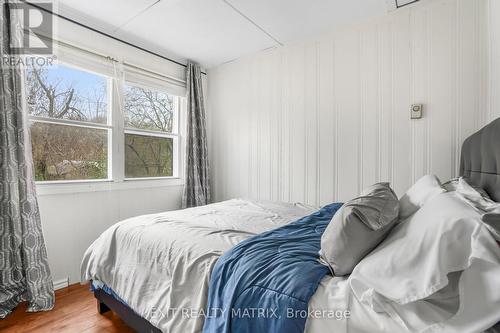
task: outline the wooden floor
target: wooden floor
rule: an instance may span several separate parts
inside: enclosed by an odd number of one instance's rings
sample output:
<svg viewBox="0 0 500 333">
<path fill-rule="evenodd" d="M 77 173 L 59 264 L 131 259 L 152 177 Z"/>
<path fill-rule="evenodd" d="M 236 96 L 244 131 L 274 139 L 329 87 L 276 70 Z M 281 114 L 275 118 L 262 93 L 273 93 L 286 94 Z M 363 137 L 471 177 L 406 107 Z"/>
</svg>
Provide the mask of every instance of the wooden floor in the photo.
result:
<svg viewBox="0 0 500 333">
<path fill-rule="evenodd" d="M 53 311 L 34 313 L 26 313 L 26 304 L 21 304 L 5 319 L 0 321 L 0 333 L 26 333 L 30 332 L 41 333 L 58 333 L 62 332 L 75 333 L 85 332 L 86 333 L 95 333 L 99 332 L 106 333 L 126 333 L 134 331 L 123 323 L 120 318 L 110 311 L 102 315 L 98 314 L 96 300 L 90 291 L 88 285 L 84 286 L 78 284 L 56 291 L 56 302 Z"/>
</svg>

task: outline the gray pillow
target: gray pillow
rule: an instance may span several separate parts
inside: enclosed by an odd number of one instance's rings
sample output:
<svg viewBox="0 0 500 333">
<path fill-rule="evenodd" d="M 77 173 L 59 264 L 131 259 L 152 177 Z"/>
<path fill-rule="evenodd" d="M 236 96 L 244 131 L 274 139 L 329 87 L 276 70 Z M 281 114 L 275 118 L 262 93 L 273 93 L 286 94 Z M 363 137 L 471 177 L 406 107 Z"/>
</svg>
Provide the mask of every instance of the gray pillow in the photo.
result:
<svg viewBox="0 0 500 333">
<path fill-rule="evenodd" d="M 337 276 L 343 276 L 351 273 L 355 266 L 383 240 L 391 229 L 397 222 L 399 213 L 399 202 L 396 195 L 388 183 L 377 183 L 364 190 L 360 196 L 344 204 L 332 219 L 321 237 L 321 249 L 320 254 L 322 261 L 326 262 L 333 269 L 333 273 Z"/>
</svg>

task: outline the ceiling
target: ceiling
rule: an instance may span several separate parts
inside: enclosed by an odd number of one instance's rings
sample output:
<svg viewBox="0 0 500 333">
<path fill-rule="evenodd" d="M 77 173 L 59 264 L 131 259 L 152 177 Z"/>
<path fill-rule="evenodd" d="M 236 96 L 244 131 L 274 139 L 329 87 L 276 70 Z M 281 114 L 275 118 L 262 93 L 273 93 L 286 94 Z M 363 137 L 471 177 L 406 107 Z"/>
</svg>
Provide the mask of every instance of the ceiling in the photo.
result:
<svg viewBox="0 0 500 333">
<path fill-rule="evenodd" d="M 301 39 L 334 29 L 340 25 L 370 17 L 381 15 L 387 12 L 386 0 L 105 0 L 59 0 L 56 7 L 60 14 L 119 38 L 168 57 L 181 61 L 192 59 L 209 68 L 261 50 Z"/>
</svg>

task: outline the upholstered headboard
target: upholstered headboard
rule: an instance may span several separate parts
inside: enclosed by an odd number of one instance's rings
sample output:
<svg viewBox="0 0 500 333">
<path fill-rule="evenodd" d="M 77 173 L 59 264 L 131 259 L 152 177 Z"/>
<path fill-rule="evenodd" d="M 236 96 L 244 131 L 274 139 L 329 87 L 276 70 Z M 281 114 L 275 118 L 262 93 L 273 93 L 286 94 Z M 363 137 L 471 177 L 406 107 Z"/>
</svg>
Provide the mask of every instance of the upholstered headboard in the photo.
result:
<svg viewBox="0 0 500 333">
<path fill-rule="evenodd" d="M 500 203 L 500 118 L 489 124 L 465 140 L 462 147 L 460 171 L 460 175 L 468 178 L 469 182 L 485 189 L 493 200 Z"/>
</svg>

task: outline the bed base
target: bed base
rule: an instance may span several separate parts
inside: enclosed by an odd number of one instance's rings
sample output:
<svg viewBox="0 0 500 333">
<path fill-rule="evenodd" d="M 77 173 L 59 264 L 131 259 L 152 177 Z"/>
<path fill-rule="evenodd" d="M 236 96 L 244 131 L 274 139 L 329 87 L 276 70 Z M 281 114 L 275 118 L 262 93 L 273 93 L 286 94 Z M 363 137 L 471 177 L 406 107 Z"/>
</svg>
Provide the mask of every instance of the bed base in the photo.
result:
<svg viewBox="0 0 500 333">
<path fill-rule="evenodd" d="M 112 311 L 116 314 L 129 326 L 139 333 L 163 333 L 159 329 L 154 326 L 148 321 L 137 314 L 134 311 L 124 304 L 117 300 L 112 296 L 108 294 L 101 289 L 97 289 L 94 291 L 94 295 L 97 300 L 97 309 L 99 314 L 103 314 L 107 312 Z"/>
</svg>

